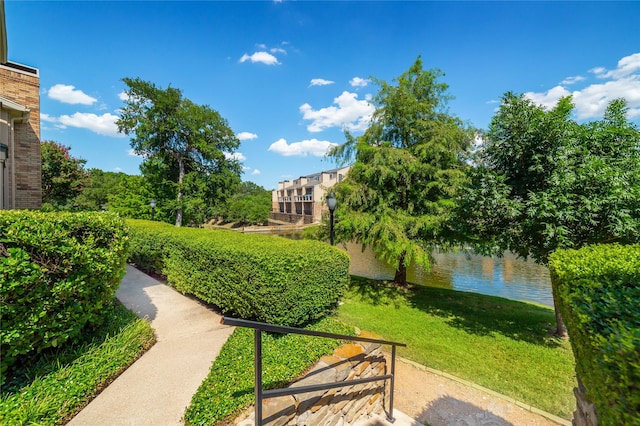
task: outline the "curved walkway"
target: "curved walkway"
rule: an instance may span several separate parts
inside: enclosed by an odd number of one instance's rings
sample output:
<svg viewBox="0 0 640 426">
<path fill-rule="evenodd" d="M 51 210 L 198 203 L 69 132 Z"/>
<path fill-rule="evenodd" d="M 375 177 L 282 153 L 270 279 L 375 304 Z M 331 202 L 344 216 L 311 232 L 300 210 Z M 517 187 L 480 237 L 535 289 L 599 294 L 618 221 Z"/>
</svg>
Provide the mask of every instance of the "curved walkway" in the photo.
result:
<svg viewBox="0 0 640 426">
<path fill-rule="evenodd" d="M 75 426 L 126 425 L 180 425 L 185 410 L 198 387 L 208 374 L 212 363 L 234 328 L 220 324 L 220 316 L 197 301 L 184 296 L 173 289 L 128 265 L 126 274 L 116 295 L 119 300 L 140 317 L 148 317 L 156 333 L 157 343 L 113 382 L 67 424 Z"/>
<path fill-rule="evenodd" d="M 184 295 L 128 265 L 127 272 L 115 297 L 140 317 L 148 317 L 156 333 L 157 343 L 104 390 L 68 424 L 74 426 L 96 426 L 109 425 L 152 426 L 181 425 L 184 412 L 197 388 L 208 374 L 211 364 L 234 328 L 220 324 L 220 316 L 199 302 Z M 428 424 L 432 426 L 444 426 L 571 425 L 568 421 L 540 412 L 478 386 L 413 363 L 407 360 L 399 360 L 396 365 L 396 382 L 395 405 L 396 426 Z M 390 425 L 383 418 L 375 417 L 361 421 L 360 426 L 375 426 Z"/>
</svg>

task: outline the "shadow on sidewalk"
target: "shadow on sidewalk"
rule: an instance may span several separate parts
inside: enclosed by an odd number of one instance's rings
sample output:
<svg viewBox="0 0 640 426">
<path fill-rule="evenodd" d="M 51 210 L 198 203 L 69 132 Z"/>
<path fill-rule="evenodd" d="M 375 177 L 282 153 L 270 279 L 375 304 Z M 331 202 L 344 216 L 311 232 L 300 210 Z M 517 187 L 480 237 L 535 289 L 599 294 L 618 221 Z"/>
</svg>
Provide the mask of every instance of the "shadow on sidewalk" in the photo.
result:
<svg viewBox="0 0 640 426">
<path fill-rule="evenodd" d="M 487 426 L 513 426 L 512 423 L 482 408 L 468 402 L 454 398 L 450 396 L 443 396 L 431 402 L 428 406 L 419 416 L 418 421 L 431 426 L 462 425 Z"/>
<path fill-rule="evenodd" d="M 157 313 L 157 309 L 144 289 L 163 284 L 130 265 L 126 265 L 126 272 L 116 293 L 116 298 L 139 317 L 146 318 L 150 321 L 155 320 Z"/>
</svg>

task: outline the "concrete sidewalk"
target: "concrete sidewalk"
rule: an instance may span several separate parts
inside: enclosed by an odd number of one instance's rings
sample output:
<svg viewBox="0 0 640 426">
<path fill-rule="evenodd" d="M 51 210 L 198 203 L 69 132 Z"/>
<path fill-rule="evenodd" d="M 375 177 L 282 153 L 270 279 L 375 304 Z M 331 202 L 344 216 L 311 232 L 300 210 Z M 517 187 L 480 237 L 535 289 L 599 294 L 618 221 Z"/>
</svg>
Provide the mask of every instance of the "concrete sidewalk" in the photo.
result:
<svg viewBox="0 0 640 426">
<path fill-rule="evenodd" d="M 168 286 L 127 265 L 127 272 L 116 295 L 121 302 L 139 316 L 148 318 L 156 333 L 157 343 L 146 353 L 123 373 L 67 424 L 74 426 L 125 425 L 180 425 L 184 413 L 198 387 L 207 375 L 213 361 L 234 328 L 220 324 L 220 316 L 197 301 L 184 296 Z"/>
</svg>

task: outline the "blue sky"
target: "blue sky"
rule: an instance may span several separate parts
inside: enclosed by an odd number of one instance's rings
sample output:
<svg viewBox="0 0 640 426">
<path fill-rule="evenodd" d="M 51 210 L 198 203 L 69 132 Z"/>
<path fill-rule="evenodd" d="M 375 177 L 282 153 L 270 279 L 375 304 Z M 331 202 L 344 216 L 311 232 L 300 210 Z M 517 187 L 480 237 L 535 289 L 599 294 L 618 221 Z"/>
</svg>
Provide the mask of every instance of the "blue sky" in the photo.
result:
<svg viewBox="0 0 640 426">
<path fill-rule="evenodd" d="M 331 144 L 343 144 L 345 127 L 357 135 L 366 127 L 373 107 L 367 102 L 377 89 L 369 77 L 389 81 L 403 72 L 421 55 L 426 68 L 441 68 L 451 96 L 450 112 L 480 129 L 487 127 L 503 92 L 525 93 L 539 103 L 552 106 L 559 96 L 573 93 L 577 120 L 598 120 L 609 99 L 627 97 L 632 120 L 640 122 L 640 2 L 318 2 L 262 1 L 258 2 L 80 1 L 5 1 L 10 60 L 40 69 L 42 140 L 53 140 L 71 147 L 72 155 L 87 160 L 86 167 L 139 175 L 140 158 L 131 155 L 128 138 L 118 134 L 114 122 L 122 105 L 123 77 L 139 77 L 163 87 L 178 87 L 188 99 L 219 111 L 243 142 L 235 154 L 244 165 L 243 178 L 273 190 L 279 181 L 336 167 L 322 155 Z"/>
</svg>

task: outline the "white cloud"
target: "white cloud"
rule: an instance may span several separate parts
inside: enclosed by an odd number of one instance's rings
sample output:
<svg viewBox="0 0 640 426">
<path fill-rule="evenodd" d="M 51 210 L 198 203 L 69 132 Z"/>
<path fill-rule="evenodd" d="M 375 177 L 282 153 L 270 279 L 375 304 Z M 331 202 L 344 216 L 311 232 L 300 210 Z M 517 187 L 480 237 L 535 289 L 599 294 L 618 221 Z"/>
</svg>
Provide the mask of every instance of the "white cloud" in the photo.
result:
<svg viewBox="0 0 640 426">
<path fill-rule="evenodd" d="M 562 86 L 557 86 L 544 93 L 528 92 L 524 93 L 524 96 L 532 101 L 537 104 L 542 105 L 546 108 L 553 108 L 561 97 L 570 95 L 571 93 L 566 89 Z"/>
<path fill-rule="evenodd" d="M 247 159 L 246 158 L 243 154 L 239 152 L 231 153 L 225 152 L 224 154 L 226 159 L 229 160 L 234 160 L 240 162 L 244 161 Z"/>
<path fill-rule="evenodd" d="M 113 171 L 118 172 L 122 172 L 123 170 L 123 169 L 119 167 L 115 167 L 113 170 Z"/>
<path fill-rule="evenodd" d="M 618 61 L 618 67 L 613 70 L 607 70 L 603 67 L 597 67 L 591 70 L 598 78 L 612 78 L 616 79 L 628 76 L 632 74 L 640 72 L 640 53 L 636 53 L 631 55 L 630 55 L 623 58 Z"/>
<path fill-rule="evenodd" d="M 249 60 L 253 63 L 259 62 L 268 65 L 276 65 L 280 63 L 276 57 L 267 52 L 262 51 L 260 52 L 256 52 L 251 55 L 245 54 L 241 57 L 240 61 L 241 63 L 245 62 Z"/>
<path fill-rule="evenodd" d="M 52 99 L 57 100 L 64 103 L 73 104 L 91 105 L 98 100 L 86 94 L 80 90 L 76 90 L 74 85 L 55 84 L 48 91 L 48 96 Z"/>
<path fill-rule="evenodd" d="M 123 101 L 126 101 L 130 99 L 130 96 L 124 91 L 123 91 L 118 94 L 118 98 Z"/>
<path fill-rule="evenodd" d="M 310 83 L 310 87 L 313 86 L 321 86 L 330 85 L 335 83 L 334 81 L 318 78 L 313 78 Z"/>
<path fill-rule="evenodd" d="M 119 117 L 110 113 L 106 113 L 99 116 L 92 113 L 81 113 L 77 112 L 72 115 L 63 115 L 58 118 L 59 122 L 65 126 L 68 126 L 87 129 L 102 135 L 116 137 L 124 137 L 124 135 L 119 133 L 115 122 Z"/>
<path fill-rule="evenodd" d="M 545 92 L 526 92 L 525 96 L 535 102 L 549 108 L 555 106 L 559 98 L 563 96 L 572 95 L 577 117 L 580 120 L 602 117 L 608 104 L 616 98 L 626 98 L 628 110 L 628 118 L 640 117 L 640 53 L 635 53 L 619 60 L 616 69 L 608 70 L 603 67 L 596 67 L 588 70 L 598 78 L 606 81 L 588 85 L 583 88 L 571 92 L 564 86 L 585 80 L 584 78 L 576 77 L 570 77 L 566 79 L 559 85 Z"/>
<path fill-rule="evenodd" d="M 605 110 L 608 104 L 613 100 L 617 98 L 625 98 L 629 109 L 628 116 L 632 118 L 640 116 L 640 74 L 633 76 L 629 76 L 621 79 L 609 81 L 602 84 L 593 84 L 580 91 L 573 92 L 573 100 L 576 106 L 576 110 L 578 119 L 584 119 L 603 116 Z"/>
<path fill-rule="evenodd" d="M 258 169 L 254 169 L 252 173 L 250 174 L 253 175 L 260 175 L 261 173 L 262 172 Z"/>
<path fill-rule="evenodd" d="M 40 113 L 40 117 L 41 121 L 44 121 L 54 123 L 58 122 L 57 118 L 55 117 L 53 117 L 48 114 L 44 113 Z"/>
<path fill-rule="evenodd" d="M 144 158 L 144 156 L 136 153 L 134 149 L 129 149 L 127 152 L 128 155 L 131 156 L 142 158 Z"/>
<path fill-rule="evenodd" d="M 303 115 L 303 119 L 313 121 L 306 128 L 311 132 L 318 132 L 331 127 L 339 127 L 353 131 L 364 130 L 368 127 L 374 110 L 374 106 L 366 100 L 357 100 L 358 94 L 345 91 L 339 96 L 334 99 L 334 104 L 338 105 L 314 110 L 307 102 L 298 108 Z"/>
<path fill-rule="evenodd" d="M 257 134 L 248 132 L 241 132 L 236 135 L 236 137 L 240 140 L 250 140 L 255 139 L 259 136 Z"/>
<path fill-rule="evenodd" d="M 338 144 L 327 141 L 322 141 L 315 139 L 305 140 L 288 144 L 284 138 L 282 138 L 270 145 L 268 150 L 284 156 L 299 156 L 306 157 L 307 155 L 311 155 L 320 157 L 325 155 L 330 148 Z"/>
<path fill-rule="evenodd" d="M 369 81 L 366 79 L 365 79 L 358 77 L 353 77 L 349 82 L 350 85 L 354 87 L 366 87 Z"/>
<path fill-rule="evenodd" d="M 287 52 L 285 49 L 278 47 L 274 48 L 272 48 L 271 47 L 270 52 L 276 54 L 276 53 L 285 54 L 286 56 Z"/>
<path fill-rule="evenodd" d="M 560 85 L 571 85 L 581 81 L 585 81 L 585 77 L 581 76 L 572 76 L 565 78 L 561 83 L 560 81 Z"/>
</svg>

